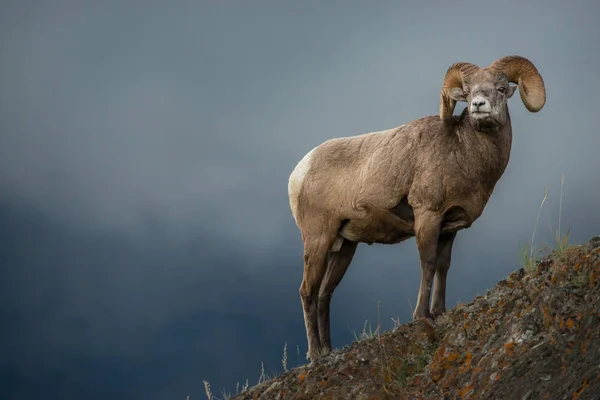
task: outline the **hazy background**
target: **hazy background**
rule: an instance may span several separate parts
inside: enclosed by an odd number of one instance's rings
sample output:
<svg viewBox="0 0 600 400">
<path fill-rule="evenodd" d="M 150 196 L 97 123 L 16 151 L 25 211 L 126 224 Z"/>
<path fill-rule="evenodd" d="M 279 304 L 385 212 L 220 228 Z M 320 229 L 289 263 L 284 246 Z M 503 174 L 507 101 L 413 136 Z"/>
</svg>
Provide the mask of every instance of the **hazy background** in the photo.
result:
<svg viewBox="0 0 600 400">
<path fill-rule="evenodd" d="M 411 2 L 391 1 L 162 1 L 21 0 L 0 2 L 0 392 L 2 399 L 167 399 L 204 398 L 202 379 L 210 381 L 214 392 L 234 390 L 236 381 L 257 383 L 262 360 L 267 373 L 280 372 L 283 343 L 288 342 L 289 364 L 298 364 L 297 346 L 304 360 L 306 342 L 298 291 L 302 274 L 301 238 L 289 210 L 286 179 L 305 152 L 326 139 L 390 128 L 438 111 L 440 85 L 447 67 L 462 60 L 485 66 L 504 55 L 521 54 L 536 63 L 547 85 L 547 105 L 537 114 L 528 113 L 516 95 L 510 102 L 514 135 L 512 158 L 481 219 L 457 238 L 448 284 L 449 306 L 481 294 L 519 266 L 519 244 L 529 241 L 545 186 L 549 186 L 548 199 L 538 224 L 536 241 L 552 244 L 549 221 L 556 227 L 561 176 L 564 172 L 563 226 L 571 225 L 571 241 L 579 244 L 600 233 L 600 171 L 598 112 L 600 49 L 600 4 L 596 1 Z M 384 327 L 392 327 L 391 316 L 407 323 L 416 300 L 420 272 L 414 239 L 395 246 L 361 246 L 332 303 L 332 333 L 335 347 L 349 344 L 368 318 L 376 326 L 378 300 Z"/>
</svg>

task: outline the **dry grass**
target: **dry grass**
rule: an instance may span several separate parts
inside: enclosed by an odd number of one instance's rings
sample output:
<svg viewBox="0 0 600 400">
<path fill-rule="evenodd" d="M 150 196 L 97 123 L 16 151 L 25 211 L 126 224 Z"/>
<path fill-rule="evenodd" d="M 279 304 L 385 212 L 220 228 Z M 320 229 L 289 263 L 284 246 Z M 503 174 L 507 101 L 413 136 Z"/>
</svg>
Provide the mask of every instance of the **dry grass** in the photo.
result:
<svg viewBox="0 0 600 400">
<path fill-rule="evenodd" d="M 549 220 L 549 227 L 555 238 L 554 248 L 543 244 L 537 247 L 535 243 L 535 238 L 537 227 L 542 209 L 547 199 L 548 191 L 548 186 L 546 186 L 544 196 L 539 206 L 530 242 L 526 244 L 520 245 L 521 264 L 527 273 L 535 273 L 538 260 L 553 251 L 554 257 L 559 256 L 564 253 L 569 246 L 569 241 L 570 227 L 568 227 L 565 233 L 562 232 L 562 217 L 563 197 L 565 177 L 563 173 L 561 180 L 557 229 L 554 230 Z"/>
</svg>

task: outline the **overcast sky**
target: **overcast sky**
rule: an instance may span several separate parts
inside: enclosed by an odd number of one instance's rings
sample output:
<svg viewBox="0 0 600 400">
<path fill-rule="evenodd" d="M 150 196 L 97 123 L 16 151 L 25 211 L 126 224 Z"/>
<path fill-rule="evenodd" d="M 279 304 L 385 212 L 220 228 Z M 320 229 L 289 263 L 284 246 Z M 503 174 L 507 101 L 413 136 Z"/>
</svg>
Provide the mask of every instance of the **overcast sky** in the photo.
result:
<svg viewBox="0 0 600 400">
<path fill-rule="evenodd" d="M 215 392 L 234 390 L 236 381 L 257 382 L 262 360 L 268 373 L 279 371 L 283 342 L 288 342 L 290 364 L 298 364 L 297 345 L 304 358 L 306 342 L 298 291 L 302 274 L 301 238 L 288 207 L 287 180 L 296 163 L 312 148 L 326 139 L 391 128 L 438 111 L 440 87 L 447 67 L 458 60 L 487 66 L 499 57 L 516 53 L 534 61 L 546 83 L 547 103 L 541 113 L 529 113 L 516 95 L 510 101 L 514 140 L 510 163 L 480 220 L 457 237 L 448 283 L 449 306 L 481 294 L 519 266 L 519 245 L 530 240 L 545 186 L 550 188 L 536 233 L 536 242 L 552 243 L 549 222 L 556 228 L 562 173 L 565 177 L 562 213 L 564 227 L 571 226 L 571 242 L 579 244 L 600 233 L 600 171 L 598 113 L 600 49 L 600 4 L 596 1 L 411 2 L 393 1 L 219 1 L 65 0 L 43 1 L 20 0 L 0 2 L 0 240 L 0 396 L 7 399 L 151 399 L 204 398 L 202 380 L 210 381 Z M 416 299 L 420 272 L 414 239 L 395 246 L 360 246 L 350 270 L 336 292 L 332 306 L 332 335 L 335 346 L 348 345 L 367 319 L 376 325 L 378 300 L 383 324 L 389 329 L 392 316 L 408 322 Z"/>
</svg>

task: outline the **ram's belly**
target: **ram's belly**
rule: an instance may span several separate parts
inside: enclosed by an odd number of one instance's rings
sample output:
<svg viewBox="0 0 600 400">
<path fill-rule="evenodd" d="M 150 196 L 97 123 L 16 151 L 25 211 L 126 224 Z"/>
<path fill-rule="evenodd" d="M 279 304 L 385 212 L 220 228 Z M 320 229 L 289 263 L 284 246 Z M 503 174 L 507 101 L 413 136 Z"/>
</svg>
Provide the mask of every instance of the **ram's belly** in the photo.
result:
<svg viewBox="0 0 600 400">
<path fill-rule="evenodd" d="M 345 220 L 340 228 L 339 235 L 345 239 L 357 242 L 388 244 L 395 244 L 403 241 L 415 235 L 414 226 L 415 217 L 412 208 L 404 198 L 397 206 L 389 210 L 367 212 L 363 218 Z M 452 233 L 469 227 L 473 222 L 467 211 L 463 208 L 459 206 L 452 206 L 444 212 L 443 219 L 440 228 L 440 234 Z"/>
<path fill-rule="evenodd" d="M 344 221 L 340 230 L 340 236 L 352 241 L 369 243 L 392 244 L 398 243 L 414 236 L 414 216 L 412 208 L 404 198 L 398 205 L 389 210 L 372 210 L 368 211 L 360 218 L 352 219 Z"/>
<path fill-rule="evenodd" d="M 340 231 L 340 236 L 351 241 L 367 243 L 393 244 L 401 242 L 415 235 L 413 229 L 398 230 L 396 229 L 388 229 L 384 226 L 370 221 L 365 225 L 365 221 L 357 220 L 349 220 L 344 223 Z"/>
</svg>

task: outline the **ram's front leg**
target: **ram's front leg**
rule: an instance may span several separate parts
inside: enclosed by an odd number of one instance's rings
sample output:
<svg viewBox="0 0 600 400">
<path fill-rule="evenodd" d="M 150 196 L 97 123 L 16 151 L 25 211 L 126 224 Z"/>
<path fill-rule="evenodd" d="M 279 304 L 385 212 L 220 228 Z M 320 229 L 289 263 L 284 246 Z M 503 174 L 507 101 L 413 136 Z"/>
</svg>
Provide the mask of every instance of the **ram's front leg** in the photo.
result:
<svg viewBox="0 0 600 400">
<path fill-rule="evenodd" d="M 413 319 L 424 318 L 433 318 L 429 310 L 431 290 L 433 280 L 436 270 L 437 251 L 439 235 L 442 220 L 442 216 L 432 211 L 415 212 L 415 226 L 416 240 L 420 258 L 421 270 L 421 280 L 417 303 L 413 315 Z"/>
<path fill-rule="evenodd" d="M 445 301 L 446 293 L 446 283 L 447 273 L 450 267 L 451 261 L 451 256 L 453 244 L 456 234 L 456 232 L 440 235 L 438 242 L 437 251 L 436 270 L 434 278 L 433 294 L 431 304 L 431 313 L 435 319 L 446 311 L 446 305 Z"/>
</svg>

